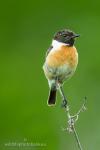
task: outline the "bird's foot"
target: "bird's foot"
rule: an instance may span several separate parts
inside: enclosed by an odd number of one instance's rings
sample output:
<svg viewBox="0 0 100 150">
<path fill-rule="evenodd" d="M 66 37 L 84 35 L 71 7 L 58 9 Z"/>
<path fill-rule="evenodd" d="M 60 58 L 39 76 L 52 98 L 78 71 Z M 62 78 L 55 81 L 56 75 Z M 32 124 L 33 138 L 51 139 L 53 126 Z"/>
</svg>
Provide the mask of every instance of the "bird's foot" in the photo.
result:
<svg viewBox="0 0 100 150">
<path fill-rule="evenodd" d="M 67 106 L 67 101 L 68 100 L 64 99 L 61 105 L 61 107 L 66 108 Z"/>
</svg>

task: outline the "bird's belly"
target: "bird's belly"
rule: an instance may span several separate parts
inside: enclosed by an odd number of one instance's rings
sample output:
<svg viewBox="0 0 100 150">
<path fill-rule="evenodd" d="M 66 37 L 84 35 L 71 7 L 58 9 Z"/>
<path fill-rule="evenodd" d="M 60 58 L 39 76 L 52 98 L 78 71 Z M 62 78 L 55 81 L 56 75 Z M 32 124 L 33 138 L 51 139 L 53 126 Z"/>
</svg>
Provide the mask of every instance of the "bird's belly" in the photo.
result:
<svg viewBox="0 0 100 150">
<path fill-rule="evenodd" d="M 58 76 L 67 75 L 71 73 L 73 69 L 69 66 L 69 65 L 66 64 L 62 65 L 56 68 L 56 75 Z"/>
<path fill-rule="evenodd" d="M 67 64 L 62 65 L 58 67 L 51 67 L 46 64 L 45 64 L 43 68 L 46 76 L 48 80 L 49 79 L 53 79 L 58 78 L 59 81 L 62 82 L 66 79 L 70 78 L 73 74 L 75 71 L 76 67 L 72 68 Z"/>
</svg>

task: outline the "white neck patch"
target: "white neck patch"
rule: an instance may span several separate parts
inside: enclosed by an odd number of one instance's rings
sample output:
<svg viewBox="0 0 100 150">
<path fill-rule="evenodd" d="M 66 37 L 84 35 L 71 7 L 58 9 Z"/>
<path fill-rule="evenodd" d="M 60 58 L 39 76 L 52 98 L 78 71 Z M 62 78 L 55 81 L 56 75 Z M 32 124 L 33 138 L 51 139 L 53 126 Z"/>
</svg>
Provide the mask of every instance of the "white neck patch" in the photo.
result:
<svg viewBox="0 0 100 150">
<path fill-rule="evenodd" d="M 69 45 L 64 43 L 54 40 L 52 42 L 53 49 L 57 49 L 56 50 L 60 48 L 60 47 L 64 45 Z"/>
</svg>

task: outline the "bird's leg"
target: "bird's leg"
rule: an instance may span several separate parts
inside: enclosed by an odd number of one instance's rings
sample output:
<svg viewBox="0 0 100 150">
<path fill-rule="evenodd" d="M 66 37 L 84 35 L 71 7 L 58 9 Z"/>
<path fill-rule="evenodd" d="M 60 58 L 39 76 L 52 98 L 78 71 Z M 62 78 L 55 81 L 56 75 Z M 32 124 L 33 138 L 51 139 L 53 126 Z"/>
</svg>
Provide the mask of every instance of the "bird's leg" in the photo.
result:
<svg viewBox="0 0 100 150">
<path fill-rule="evenodd" d="M 67 99 L 64 93 L 62 86 L 59 85 L 59 90 L 63 100 L 62 107 L 66 107 L 65 108 L 67 107 L 67 102 L 68 104 Z"/>
</svg>

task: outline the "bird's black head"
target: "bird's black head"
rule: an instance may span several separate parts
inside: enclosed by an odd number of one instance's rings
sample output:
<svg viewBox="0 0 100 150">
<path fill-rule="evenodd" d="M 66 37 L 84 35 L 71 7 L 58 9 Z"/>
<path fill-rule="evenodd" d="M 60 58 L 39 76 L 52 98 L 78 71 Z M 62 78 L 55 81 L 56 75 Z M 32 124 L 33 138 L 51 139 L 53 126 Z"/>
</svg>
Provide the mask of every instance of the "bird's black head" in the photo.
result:
<svg viewBox="0 0 100 150">
<path fill-rule="evenodd" d="M 69 46 L 73 46 L 74 42 L 76 37 L 80 37 L 78 36 L 80 35 L 76 34 L 70 30 L 69 29 L 66 29 L 62 30 L 58 32 L 54 35 L 54 40 L 56 40 L 60 42 L 68 44 Z"/>
</svg>

